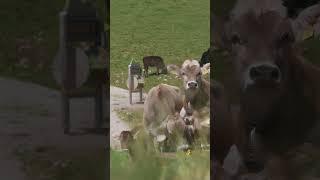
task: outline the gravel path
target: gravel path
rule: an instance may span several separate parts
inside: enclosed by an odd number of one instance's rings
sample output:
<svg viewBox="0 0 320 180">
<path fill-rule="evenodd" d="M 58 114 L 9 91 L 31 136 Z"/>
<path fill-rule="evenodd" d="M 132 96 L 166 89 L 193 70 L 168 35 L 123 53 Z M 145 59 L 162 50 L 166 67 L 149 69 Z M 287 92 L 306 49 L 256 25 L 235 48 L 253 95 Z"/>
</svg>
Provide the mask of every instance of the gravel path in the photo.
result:
<svg viewBox="0 0 320 180">
<path fill-rule="evenodd" d="M 1 179 L 10 180 L 28 180 L 22 168 L 22 164 L 13 153 L 19 150 L 33 148 L 41 146 L 53 147 L 66 152 L 70 152 L 81 149 L 81 151 L 90 150 L 98 148 L 105 148 L 106 136 L 99 134 L 92 134 L 92 133 L 73 135 L 73 136 L 63 134 L 63 130 L 61 126 L 60 109 L 60 92 L 33 84 L 5 78 L 0 78 L 0 87 L 1 91 L 0 96 L 0 175 Z M 143 104 L 137 104 L 129 105 L 128 91 L 121 88 L 111 87 L 110 94 L 111 94 L 110 103 L 110 126 L 111 130 L 110 135 L 111 145 L 114 149 L 119 147 L 119 142 L 118 137 L 121 131 L 129 129 L 129 126 L 119 119 L 115 111 L 117 109 L 143 108 Z M 71 131 L 83 132 L 83 128 L 89 128 L 93 127 L 94 109 L 94 102 L 92 98 L 81 98 L 71 100 Z M 137 102 L 139 93 L 134 93 L 134 102 Z"/>
<path fill-rule="evenodd" d="M 123 89 L 111 86 L 110 89 L 110 139 L 110 143 L 112 148 L 118 149 L 120 145 L 119 139 L 118 138 L 122 130 L 130 130 L 129 126 L 124 122 L 117 116 L 116 110 L 124 110 L 137 109 L 141 109 L 143 108 L 143 104 L 139 102 L 139 93 L 133 93 L 133 103 L 131 106 L 129 103 L 129 95 L 128 90 Z M 146 96 L 144 93 L 144 97 Z"/>
<path fill-rule="evenodd" d="M 23 180 L 27 179 L 22 169 L 22 165 L 14 154 L 18 146 L 20 151 L 22 146 L 24 148 L 34 148 L 38 146 L 44 146 L 53 147 L 66 152 L 77 150 L 81 149 L 84 153 L 86 149 L 90 150 L 105 147 L 106 140 L 106 136 L 92 133 L 72 136 L 64 135 L 61 127 L 60 112 L 60 99 L 59 92 L 33 84 L 10 79 L 0 78 L 0 87 L 1 91 L 0 96 L 0 178 L 6 180 Z M 71 101 L 71 108 L 72 130 L 80 130 L 84 128 L 89 128 L 93 127 L 94 109 L 92 98 L 83 98 L 81 99 L 75 99 Z"/>
</svg>

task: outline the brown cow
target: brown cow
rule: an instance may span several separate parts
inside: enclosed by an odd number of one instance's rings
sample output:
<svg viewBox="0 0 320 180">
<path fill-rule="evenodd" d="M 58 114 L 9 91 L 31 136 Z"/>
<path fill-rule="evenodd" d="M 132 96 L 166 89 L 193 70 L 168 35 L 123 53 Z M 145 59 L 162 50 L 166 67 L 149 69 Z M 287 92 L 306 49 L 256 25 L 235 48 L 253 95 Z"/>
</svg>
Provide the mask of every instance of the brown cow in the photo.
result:
<svg viewBox="0 0 320 180">
<path fill-rule="evenodd" d="M 143 62 L 145 73 L 146 78 L 148 75 L 148 71 L 149 67 L 156 67 L 157 69 L 157 74 L 158 76 L 161 69 L 161 73 L 166 74 L 167 72 L 167 70 L 165 64 L 163 60 L 164 59 L 159 56 L 147 56 L 143 57 Z"/>
<path fill-rule="evenodd" d="M 236 142 L 247 163 L 248 168 L 251 169 L 251 161 L 255 168 L 264 164 L 267 159 L 269 152 L 271 157 L 276 157 L 280 154 L 285 153 L 291 148 L 295 147 L 306 141 L 310 141 L 319 144 L 318 136 L 309 132 L 317 132 L 313 128 L 318 128 L 320 113 L 320 86 L 319 81 L 320 69 L 312 65 L 303 58 L 298 49 L 296 40 L 297 34 L 294 24 L 300 22 L 310 22 L 320 15 L 320 5 L 316 5 L 307 16 L 301 16 L 308 19 L 298 19 L 293 22 L 274 9 L 267 9 L 257 12 L 249 9 L 245 12 L 236 15 L 223 24 L 220 25 L 224 31 L 219 33 L 225 36 L 223 39 L 227 41 L 229 51 L 231 56 L 233 68 L 232 75 L 238 83 L 232 88 L 236 89 L 239 96 L 240 113 L 238 129 L 243 133 L 236 136 L 245 137 Z M 257 149 L 263 149 L 265 158 L 256 157 Z M 253 154 L 253 158 L 249 157 Z M 254 142 L 259 142 L 258 145 Z"/>
<path fill-rule="evenodd" d="M 210 102 L 209 97 L 210 99 L 210 83 L 202 77 L 203 72 L 208 71 L 206 70 L 210 69 L 210 64 L 208 63 L 201 67 L 200 66 L 199 62 L 196 60 L 185 60 L 181 67 L 181 68 L 175 65 L 168 65 L 168 69 L 170 73 L 174 74 L 181 78 L 183 81 L 183 85 L 185 93 L 185 104 L 190 103 L 193 109 L 198 110 L 202 108 L 203 107 L 209 107 Z"/>
<path fill-rule="evenodd" d="M 143 114 L 144 126 L 147 132 L 151 137 L 156 138 L 160 141 L 166 140 L 166 134 L 168 130 L 166 126 L 169 115 L 173 116 L 179 113 L 183 105 L 183 97 L 181 92 L 179 88 L 177 87 L 165 84 L 160 84 L 150 89 L 144 104 L 144 112 Z"/>
<path fill-rule="evenodd" d="M 176 75 L 181 78 L 183 82 L 184 96 L 184 110 L 189 108 L 196 112 L 191 116 L 199 116 L 194 118 L 196 118 L 198 123 L 202 125 L 202 122 L 207 120 L 206 114 L 209 118 L 210 111 L 209 113 L 210 103 L 210 83 L 202 77 L 204 74 L 209 73 L 210 67 L 210 63 L 205 64 L 202 68 L 197 60 L 185 60 L 182 65 L 181 68 L 176 65 L 169 65 L 168 68 L 169 72 Z M 207 138 L 200 138 L 203 137 L 208 137 L 209 131 L 205 130 L 207 128 L 200 126 L 195 126 L 195 127 L 199 133 L 200 140 L 203 139 L 209 139 Z M 189 136 L 189 143 L 191 143 L 190 139 L 194 139 Z"/>
</svg>

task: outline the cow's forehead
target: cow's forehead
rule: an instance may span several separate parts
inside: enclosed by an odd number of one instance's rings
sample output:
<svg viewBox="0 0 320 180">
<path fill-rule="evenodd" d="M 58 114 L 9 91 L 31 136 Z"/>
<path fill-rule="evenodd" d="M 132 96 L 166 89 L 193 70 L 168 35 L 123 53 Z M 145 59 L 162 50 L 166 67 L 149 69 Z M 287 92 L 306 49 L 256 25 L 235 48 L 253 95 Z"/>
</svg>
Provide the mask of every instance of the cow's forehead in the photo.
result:
<svg viewBox="0 0 320 180">
<path fill-rule="evenodd" d="M 200 65 L 198 61 L 196 60 L 185 60 L 183 64 L 182 65 L 182 70 L 190 72 L 196 72 L 200 71 Z"/>
<path fill-rule="evenodd" d="M 281 29 L 283 23 L 284 25 L 287 20 L 282 17 L 278 12 L 272 11 L 267 11 L 269 12 L 264 12 L 260 14 L 255 13 L 253 12 L 249 12 L 242 15 L 237 18 L 236 19 L 232 26 L 232 30 L 236 33 L 245 38 L 253 38 L 257 39 L 259 36 L 259 39 L 271 40 L 272 39 L 279 34 L 281 30 L 286 30 L 283 28 Z M 290 27 L 286 27 L 286 29 L 288 28 Z"/>
<path fill-rule="evenodd" d="M 238 17 L 242 15 L 243 14 L 245 14 L 250 11 L 256 14 L 260 14 L 269 11 L 274 11 L 278 13 L 279 13 L 280 16 L 285 17 L 287 16 L 287 11 L 285 6 L 283 6 L 283 2 L 280 0 L 238 0 L 235 5 L 231 12 L 231 15 L 234 16 Z"/>
</svg>

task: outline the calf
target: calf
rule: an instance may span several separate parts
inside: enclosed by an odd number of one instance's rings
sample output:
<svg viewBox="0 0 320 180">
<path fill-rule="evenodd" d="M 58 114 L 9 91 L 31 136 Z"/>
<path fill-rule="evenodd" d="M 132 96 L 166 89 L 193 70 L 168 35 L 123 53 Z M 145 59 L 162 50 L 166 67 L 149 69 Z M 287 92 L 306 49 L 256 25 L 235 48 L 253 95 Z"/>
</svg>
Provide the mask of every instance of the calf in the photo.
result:
<svg viewBox="0 0 320 180">
<path fill-rule="evenodd" d="M 185 60 L 181 67 L 181 68 L 175 65 L 169 65 L 168 68 L 170 72 L 176 75 L 182 79 L 183 80 L 183 84 L 185 95 L 185 100 L 184 104 L 186 105 L 190 102 L 191 107 L 196 110 L 199 110 L 204 107 L 209 107 L 210 103 L 209 96 L 210 98 L 210 83 L 202 77 L 203 73 L 210 69 L 210 65 L 209 63 L 200 68 L 200 63 L 196 60 Z"/>
<path fill-rule="evenodd" d="M 263 156 L 268 157 L 268 154 L 274 154 L 279 155 L 285 153 L 291 148 L 298 146 L 305 141 L 309 141 L 318 144 L 317 135 L 311 133 L 318 131 L 320 114 L 320 86 L 319 81 L 320 69 L 307 62 L 297 49 L 297 32 L 296 25 L 302 22 L 310 22 L 320 15 L 320 4 L 306 10 L 313 10 L 309 12 L 302 12 L 302 15 L 293 21 L 285 17 L 275 8 L 258 10 L 250 9 L 234 15 L 234 17 L 224 24 L 216 25 L 223 27 L 224 32 L 217 33 L 224 35 L 225 44 L 230 44 L 229 48 L 227 49 L 230 53 L 232 61 L 232 74 L 237 83 L 233 88 L 237 90 L 240 105 L 239 120 L 237 128 L 241 130 L 239 136 L 243 138 L 238 141 L 239 148 L 247 163 L 250 170 L 252 164 L 256 167 L 266 162 L 260 162 L 259 158 L 255 159 L 256 149 L 262 149 L 266 152 Z"/>
<path fill-rule="evenodd" d="M 163 60 L 160 56 L 145 56 L 143 59 L 143 63 L 145 72 L 145 76 L 148 76 L 148 68 L 151 67 L 156 67 L 157 69 L 157 75 L 159 75 L 159 71 L 160 69 L 162 73 L 167 73 L 167 70 L 165 64 Z"/>
</svg>

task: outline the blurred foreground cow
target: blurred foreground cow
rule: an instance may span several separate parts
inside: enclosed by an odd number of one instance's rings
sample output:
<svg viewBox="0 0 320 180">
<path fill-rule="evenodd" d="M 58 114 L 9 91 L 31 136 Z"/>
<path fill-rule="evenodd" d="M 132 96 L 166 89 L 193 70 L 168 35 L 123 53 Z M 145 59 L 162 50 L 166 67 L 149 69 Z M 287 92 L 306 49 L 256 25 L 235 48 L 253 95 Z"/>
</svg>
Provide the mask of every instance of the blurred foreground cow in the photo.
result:
<svg viewBox="0 0 320 180">
<path fill-rule="evenodd" d="M 320 5 L 316 5 L 305 10 L 294 20 L 287 18 L 282 7 L 277 7 L 277 0 L 273 1 L 259 1 L 259 7 L 255 7 L 256 3 L 243 5 L 239 0 L 230 18 L 223 20 L 216 17 L 220 32 L 214 33 L 221 35 L 219 42 L 224 42 L 222 47 L 230 52 L 233 78 L 237 83 L 232 87 L 239 96 L 240 109 L 237 127 L 240 131 L 233 135 L 237 138 L 235 143 L 239 149 L 248 169 L 252 171 L 260 171 L 264 166 L 272 172 L 267 176 L 276 175 L 270 179 L 298 179 L 296 172 L 291 169 L 284 154 L 305 142 L 311 142 L 319 146 L 320 108 L 320 70 L 304 59 L 300 53 L 298 43 L 301 39 L 299 34 L 304 31 L 304 27 L 315 22 L 320 16 Z M 224 142 L 218 139 L 213 141 L 215 146 L 220 146 L 219 142 Z M 226 135 L 229 129 L 225 129 Z"/>
</svg>

